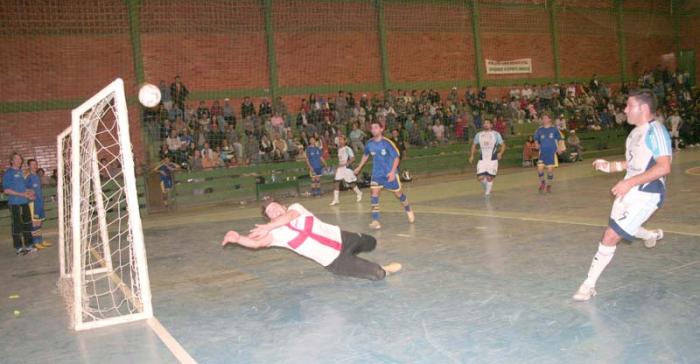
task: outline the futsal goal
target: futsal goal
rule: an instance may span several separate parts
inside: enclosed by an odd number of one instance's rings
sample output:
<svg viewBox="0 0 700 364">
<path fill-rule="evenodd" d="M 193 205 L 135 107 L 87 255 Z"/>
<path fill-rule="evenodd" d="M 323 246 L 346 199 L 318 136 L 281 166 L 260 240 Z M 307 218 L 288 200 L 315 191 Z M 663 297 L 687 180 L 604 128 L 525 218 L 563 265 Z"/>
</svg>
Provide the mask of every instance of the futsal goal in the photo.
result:
<svg viewBox="0 0 700 364">
<path fill-rule="evenodd" d="M 59 287 L 69 308 L 72 326 L 77 331 L 151 318 L 153 314 L 147 262 L 136 188 L 135 170 L 123 80 L 117 79 L 72 111 L 72 125 L 57 136 L 58 187 L 57 191 L 59 227 L 59 256 L 60 272 Z"/>
</svg>

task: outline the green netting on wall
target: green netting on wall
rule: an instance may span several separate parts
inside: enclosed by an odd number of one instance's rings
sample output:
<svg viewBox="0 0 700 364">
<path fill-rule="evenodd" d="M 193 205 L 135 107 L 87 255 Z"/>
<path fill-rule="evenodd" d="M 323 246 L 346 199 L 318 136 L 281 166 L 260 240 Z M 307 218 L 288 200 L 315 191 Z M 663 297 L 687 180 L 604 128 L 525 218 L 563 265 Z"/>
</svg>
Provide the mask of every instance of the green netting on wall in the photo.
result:
<svg viewBox="0 0 700 364">
<path fill-rule="evenodd" d="M 128 33 L 128 18 L 124 1 L 104 0 L 72 0 L 68 1 L 54 0 L 52 1 L 0 1 L 0 35 L 14 36 L 29 35 L 91 35 Z"/>
<path fill-rule="evenodd" d="M 229 33 L 263 31 L 264 26 L 263 17 L 263 12 L 260 1 L 249 0 L 237 1 L 216 0 L 200 1 L 176 0 L 142 0 L 140 6 L 141 32 L 146 33 Z"/>
<path fill-rule="evenodd" d="M 455 32 L 472 33 L 471 26 L 471 9 L 467 7 L 465 1 L 448 1 L 428 3 L 414 2 L 409 2 L 398 0 L 385 1 L 385 10 L 384 15 L 387 31 L 392 32 Z"/>
</svg>

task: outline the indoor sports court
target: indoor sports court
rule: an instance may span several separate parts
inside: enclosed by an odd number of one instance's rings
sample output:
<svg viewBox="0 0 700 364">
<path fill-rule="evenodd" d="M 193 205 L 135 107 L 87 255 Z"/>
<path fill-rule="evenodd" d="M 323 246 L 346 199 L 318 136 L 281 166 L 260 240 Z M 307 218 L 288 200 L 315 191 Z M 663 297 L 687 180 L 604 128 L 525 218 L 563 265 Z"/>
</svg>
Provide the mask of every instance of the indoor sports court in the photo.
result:
<svg viewBox="0 0 700 364">
<path fill-rule="evenodd" d="M 374 252 L 362 255 L 377 262 L 399 261 L 404 270 L 379 282 L 334 276 L 315 263 L 282 248 L 254 251 L 236 246 L 223 249 L 218 243 L 228 229 L 244 230 L 260 222 L 258 206 L 225 205 L 163 217 L 143 218 L 154 311 L 164 328 L 199 363 L 247 363 L 270 362 L 301 363 L 501 363 L 621 362 L 690 363 L 698 354 L 698 279 L 700 275 L 700 230 L 696 225 L 700 153 L 679 153 L 670 176 L 667 205 L 656 214 L 647 225 L 664 228 L 667 236 L 653 249 L 644 248 L 640 241 L 620 244 L 616 258 L 598 283 L 598 295 L 588 303 L 570 300 L 589 264 L 591 255 L 607 221 L 611 200 L 607 192 L 617 179 L 593 172 L 587 163 L 560 168 L 556 195 L 538 195 L 533 170 L 505 170 L 488 200 L 469 174 L 417 180 L 407 186 L 417 215 L 415 224 L 408 224 L 398 205 L 386 209 L 383 229 L 374 233 L 380 243 Z M 51 362 L 158 363 L 175 362 L 175 358 L 144 321 L 77 333 L 67 328 L 68 319 L 53 278 L 59 269 L 54 255 L 32 255 L 34 266 L 18 267 L 15 256 L 2 258 L 0 268 L 7 279 L 2 287 L 4 362 Z M 369 204 L 344 201 L 332 208 L 320 199 L 303 199 L 299 201 L 323 219 L 351 231 L 367 232 Z M 21 309 L 20 318 L 12 317 L 12 309 Z M 19 299 L 7 301 L 10 294 L 19 294 Z"/>
</svg>

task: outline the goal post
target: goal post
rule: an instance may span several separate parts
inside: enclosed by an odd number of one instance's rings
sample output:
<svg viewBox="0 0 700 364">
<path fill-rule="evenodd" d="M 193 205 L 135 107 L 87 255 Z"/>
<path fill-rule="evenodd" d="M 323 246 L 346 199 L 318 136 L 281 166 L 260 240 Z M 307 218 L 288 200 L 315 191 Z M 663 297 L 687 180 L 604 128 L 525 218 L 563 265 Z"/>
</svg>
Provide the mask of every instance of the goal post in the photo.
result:
<svg viewBox="0 0 700 364">
<path fill-rule="evenodd" d="M 153 317 L 149 277 L 136 187 L 135 170 L 123 80 L 117 79 L 73 111 L 71 126 L 57 136 L 59 241 L 60 286 L 70 310 L 72 326 L 76 331 L 145 319 Z"/>
</svg>

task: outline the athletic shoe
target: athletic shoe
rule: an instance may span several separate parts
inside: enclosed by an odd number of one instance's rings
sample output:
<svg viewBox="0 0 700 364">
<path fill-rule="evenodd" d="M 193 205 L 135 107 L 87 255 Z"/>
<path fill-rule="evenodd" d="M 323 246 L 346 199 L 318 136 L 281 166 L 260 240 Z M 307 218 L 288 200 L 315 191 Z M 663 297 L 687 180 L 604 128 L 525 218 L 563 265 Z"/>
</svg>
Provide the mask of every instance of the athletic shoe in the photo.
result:
<svg viewBox="0 0 700 364">
<path fill-rule="evenodd" d="M 382 267 L 386 273 L 386 275 L 394 274 L 398 272 L 402 269 L 402 265 L 401 264 L 396 262 L 393 262 L 383 266 Z"/>
<path fill-rule="evenodd" d="M 646 248 L 650 248 L 650 249 L 655 247 L 657 243 L 657 241 L 663 239 L 664 235 L 664 234 L 663 230 L 659 229 L 657 229 L 653 231 L 654 236 L 653 238 L 644 240 L 644 245 Z"/>
<path fill-rule="evenodd" d="M 357 195 L 356 202 L 360 202 L 362 199 L 362 197 L 363 193 L 361 192 L 360 191 Z"/>
<path fill-rule="evenodd" d="M 409 223 L 414 223 L 415 219 L 415 215 L 412 209 L 411 209 L 405 213 L 407 213 L 407 215 Z"/>
<path fill-rule="evenodd" d="M 328 205 L 330 206 L 334 206 L 338 204 L 339 204 L 339 200 L 335 200 L 335 199 Z"/>
<path fill-rule="evenodd" d="M 545 190 L 547 194 L 551 193 L 552 187 L 551 189 L 551 185 L 547 185 Z"/>
<path fill-rule="evenodd" d="M 597 294 L 597 293 L 594 288 L 595 287 L 590 287 L 584 283 L 579 288 L 572 298 L 576 301 L 587 301 Z"/>
<path fill-rule="evenodd" d="M 539 189 L 538 189 L 540 193 L 544 193 L 546 185 L 545 182 L 541 182 L 539 186 Z"/>
<path fill-rule="evenodd" d="M 16 255 L 25 255 L 26 253 L 24 249 L 23 248 L 19 248 L 17 249 L 16 250 Z"/>
<path fill-rule="evenodd" d="M 24 252 L 25 256 L 27 254 L 31 254 L 39 251 L 38 250 L 35 246 L 33 246 L 29 248 L 25 248 Z"/>
<path fill-rule="evenodd" d="M 379 221 L 377 220 L 373 220 L 369 225 L 369 227 L 376 230 L 381 228 L 381 225 Z"/>
</svg>

